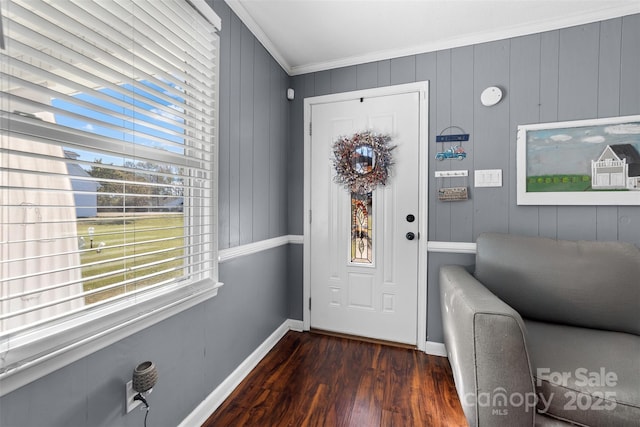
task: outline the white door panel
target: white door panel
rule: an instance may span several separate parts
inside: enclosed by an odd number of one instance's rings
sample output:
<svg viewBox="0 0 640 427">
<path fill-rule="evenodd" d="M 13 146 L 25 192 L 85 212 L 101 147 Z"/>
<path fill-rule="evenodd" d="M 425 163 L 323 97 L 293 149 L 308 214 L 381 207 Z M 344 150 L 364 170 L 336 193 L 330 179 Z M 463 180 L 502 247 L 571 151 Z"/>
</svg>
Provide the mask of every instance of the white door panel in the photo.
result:
<svg viewBox="0 0 640 427">
<path fill-rule="evenodd" d="M 420 221 L 419 210 L 419 92 L 313 105 L 311 113 L 313 132 L 311 139 L 311 203 L 312 219 L 310 227 L 311 327 L 326 330 L 404 343 L 417 344 L 418 239 L 409 240 L 405 237 L 408 232 L 418 235 Z M 392 136 L 394 166 L 387 185 L 372 192 L 372 212 L 368 212 L 372 221 L 372 255 L 370 263 L 351 263 L 351 194 L 334 180 L 332 145 L 337 138 L 367 130 L 388 134 Z M 405 219 L 408 214 L 414 215 L 415 221 L 409 222 Z"/>
</svg>

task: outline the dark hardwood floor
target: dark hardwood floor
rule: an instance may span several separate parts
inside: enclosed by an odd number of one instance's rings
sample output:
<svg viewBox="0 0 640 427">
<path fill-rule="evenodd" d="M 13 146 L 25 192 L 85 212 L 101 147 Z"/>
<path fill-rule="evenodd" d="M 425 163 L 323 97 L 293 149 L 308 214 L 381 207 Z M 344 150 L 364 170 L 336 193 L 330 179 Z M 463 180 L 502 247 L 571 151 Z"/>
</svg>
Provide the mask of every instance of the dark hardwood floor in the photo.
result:
<svg viewBox="0 0 640 427">
<path fill-rule="evenodd" d="M 313 333 L 289 332 L 271 351 L 207 421 L 202 427 L 226 426 L 356 426 L 360 427 L 393 426 L 406 427 L 410 426 L 449 427 L 467 425 L 454 386 L 450 367 L 446 358 L 427 355 L 419 351 Z"/>
</svg>

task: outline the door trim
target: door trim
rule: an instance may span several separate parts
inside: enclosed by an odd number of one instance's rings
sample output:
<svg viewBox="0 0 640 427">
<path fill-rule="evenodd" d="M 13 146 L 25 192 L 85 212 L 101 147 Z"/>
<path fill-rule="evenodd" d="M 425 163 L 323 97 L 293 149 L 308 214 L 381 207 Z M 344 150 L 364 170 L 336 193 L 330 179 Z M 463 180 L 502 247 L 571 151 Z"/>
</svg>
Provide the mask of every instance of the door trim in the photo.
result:
<svg viewBox="0 0 640 427">
<path fill-rule="evenodd" d="M 361 98 L 385 96 L 419 92 L 419 191 L 420 196 L 419 211 L 420 224 L 419 229 L 418 260 L 417 319 L 417 348 L 424 352 L 426 348 L 427 330 L 427 263 L 428 217 L 428 121 L 429 115 L 428 106 L 429 86 L 428 81 L 420 82 L 369 89 L 305 98 L 304 103 L 304 206 L 303 279 L 303 327 L 305 331 L 310 330 L 310 313 L 309 306 L 311 274 L 310 234 L 311 180 L 311 152 L 310 148 L 311 138 L 309 130 L 312 110 L 312 105 L 352 100 Z"/>
</svg>

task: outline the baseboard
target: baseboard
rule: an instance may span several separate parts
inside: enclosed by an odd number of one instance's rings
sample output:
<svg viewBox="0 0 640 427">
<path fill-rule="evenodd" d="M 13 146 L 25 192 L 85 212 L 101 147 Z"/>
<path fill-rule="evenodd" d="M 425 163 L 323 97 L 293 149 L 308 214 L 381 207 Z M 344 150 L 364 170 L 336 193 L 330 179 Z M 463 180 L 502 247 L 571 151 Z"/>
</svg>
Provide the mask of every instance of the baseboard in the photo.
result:
<svg viewBox="0 0 640 427">
<path fill-rule="evenodd" d="M 426 341 L 424 349 L 424 352 L 430 355 L 440 356 L 445 357 L 447 357 L 447 353 L 446 348 L 444 343 L 440 343 L 436 342 Z"/>
<path fill-rule="evenodd" d="M 179 427 L 189 427 L 202 425 L 253 369 L 279 341 L 289 330 L 302 331 L 302 321 L 288 319 L 279 327 L 248 357 L 211 393 L 179 424 Z"/>
<path fill-rule="evenodd" d="M 289 329 L 298 332 L 303 332 L 304 330 L 304 324 L 302 320 L 300 320 L 288 319 L 287 322 Z"/>
</svg>

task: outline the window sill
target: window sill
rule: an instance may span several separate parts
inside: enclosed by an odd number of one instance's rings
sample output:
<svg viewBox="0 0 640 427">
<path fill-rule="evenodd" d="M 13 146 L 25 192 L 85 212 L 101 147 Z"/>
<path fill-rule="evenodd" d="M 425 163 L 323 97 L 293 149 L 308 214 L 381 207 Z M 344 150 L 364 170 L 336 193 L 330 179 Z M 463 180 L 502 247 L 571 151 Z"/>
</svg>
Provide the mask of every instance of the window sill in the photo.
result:
<svg viewBox="0 0 640 427">
<path fill-rule="evenodd" d="M 120 304 L 101 309 L 81 319 L 70 320 L 45 333 L 43 337 L 11 341 L 11 351 L 6 351 L 11 337 L 0 343 L 0 397 L 88 355 L 183 311 L 217 295 L 218 290 L 223 284 L 209 279 L 189 285 L 185 285 L 151 295 L 133 305 L 126 301 Z"/>
</svg>

